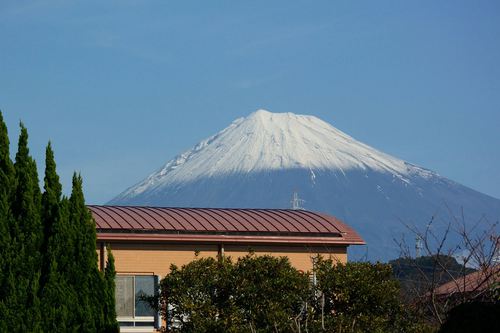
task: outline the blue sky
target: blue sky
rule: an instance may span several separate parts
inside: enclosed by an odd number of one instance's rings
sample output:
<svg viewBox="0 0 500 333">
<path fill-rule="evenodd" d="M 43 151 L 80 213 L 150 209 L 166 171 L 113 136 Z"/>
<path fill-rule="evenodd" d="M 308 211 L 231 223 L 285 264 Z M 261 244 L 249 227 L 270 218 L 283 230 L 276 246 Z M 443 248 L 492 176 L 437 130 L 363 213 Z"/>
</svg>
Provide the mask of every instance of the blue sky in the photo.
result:
<svg viewBox="0 0 500 333">
<path fill-rule="evenodd" d="M 29 128 L 31 151 L 41 166 L 46 142 L 52 140 L 62 180 L 67 191 L 73 170 L 82 172 L 88 203 L 103 203 L 161 166 L 172 157 L 225 127 L 233 120 L 261 108 L 273 111 L 315 115 L 354 137 L 385 152 L 430 169 L 481 192 L 500 198 L 500 19 L 500 3 L 496 1 L 453 1 L 0 1 L 0 107 L 8 124 L 13 144 L 17 141 L 19 119 Z"/>
</svg>

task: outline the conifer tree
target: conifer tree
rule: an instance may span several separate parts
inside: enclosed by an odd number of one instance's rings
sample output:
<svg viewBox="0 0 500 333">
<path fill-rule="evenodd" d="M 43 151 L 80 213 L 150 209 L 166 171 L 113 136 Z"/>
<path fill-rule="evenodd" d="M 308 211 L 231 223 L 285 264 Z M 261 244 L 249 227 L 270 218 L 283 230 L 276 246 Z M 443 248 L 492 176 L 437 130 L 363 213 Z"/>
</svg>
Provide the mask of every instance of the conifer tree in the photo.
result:
<svg viewBox="0 0 500 333">
<path fill-rule="evenodd" d="M 67 200 L 62 199 L 62 188 L 56 170 L 56 165 L 50 141 L 46 149 L 46 160 L 44 184 L 44 192 L 42 196 L 42 219 L 44 227 L 44 240 L 42 248 L 43 257 L 40 284 L 40 290 L 41 306 L 44 310 L 43 327 L 45 332 L 64 332 L 78 325 L 73 318 L 71 309 L 77 302 L 75 295 L 75 286 L 71 283 L 72 279 L 70 265 L 73 259 L 67 249 L 73 249 L 73 234 L 70 228 L 66 212 Z"/>
<path fill-rule="evenodd" d="M 38 292 L 41 262 L 40 250 L 43 234 L 40 216 L 40 204 L 41 194 L 38 182 L 38 176 L 35 162 L 29 154 L 28 143 L 28 132 L 21 122 L 21 130 L 14 167 L 15 171 L 15 185 L 12 204 L 13 223 L 11 230 L 11 244 L 12 248 L 7 280 L 7 287 L 9 291 L 6 300 L 10 315 L 10 326 L 14 330 L 36 332 L 40 330 L 40 310 L 38 296 Z"/>
<path fill-rule="evenodd" d="M 8 294 L 7 283 L 8 273 L 10 269 L 9 265 L 11 260 L 11 247 L 10 226 L 12 223 L 12 218 L 10 208 L 12 189 L 14 185 L 14 169 L 13 164 L 10 158 L 9 145 L 10 145 L 7 128 L 3 118 L 2 112 L 0 110 L 0 318 L 9 318 L 8 307 L 5 301 Z M 7 331 L 7 324 L 6 320 L 0 320 L 0 331 Z"/>
<path fill-rule="evenodd" d="M 42 239 L 42 231 L 40 217 L 40 206 L 41 192 L 38 183 L 38 175 L 35 161 L 29 154 L 27 130 L 21 122 L 20 126 L 21 130 L 18 143 L 18 150 L 15 159 L 14 165 L 16 177 L 16 186 L 12 208 L 15 217 L 18 223 L 18 226 L 25 241 L 30 250 L 39 250 Z"/>
<path fill-rule="evenodd" d="M 0 255 L 0 284 L 3 281 L 4 265 L 7 261 L 7 248 L 10 242 L 9 221 L 10 209 L 9 207 L 10 203 L 11 189 L 13 184 L 14 170 L 12 162 L 10 158 L 9 149 L 9 139 L 6 125 L 3 120 L 3 116 L 0 111 Z M 2 289 L 0 289 L 0 297 L 2 294 Z"/>
<path fill-rule="evenodd" d="M 42 327 L 44 332 L 60 332 L 77 331 L 77 327 L 76 322 L 72 320 L 71 315 L 72 308 L 79 305 L 77 303 L 69 304 L 66 298 L 71 299 L 74 303 L 74 298 L 70 297 L 69 293 L 71 289 L 69 288 L 66 280 L 62 279 L 62 274 L 60 274 L 58 267 L 58 263 L 56 259 L 52 259 L 50 263 L 50 267 L 44 279 L 46 281 L 41 293 L 40 305 L 43 310 Z"/>
<path fill-rule="evenodd" d="M 98 331 L 102 328 L 104 319 L 102 308 L 103 294 L 102 289 L 104 285 L 104 281 L 101 273 L 98 269 L 97 263 L 95 223 L 88 209 L 85 205 L 82 184 L 82 179 L 80 175 L 73 174 L 73 181 L 72 192 L 69 201 L 69 216 L 75 232 L 76 230 L 75 239 L 73 269 L 73 277 L 75 285 L 78 286 L 76 293 L 80 305 L 76 310 L 76 320 L 82 324 L 81 332 L 94 332 Z"/>
<path fill-rule="evenodd" d="M 115 278 L 116 274 L 114 261 L 114 257 L 111 251 L 111 247 L 107 247 L 107 261 L 105 270 L 104 274 L 105 288 L 104 287 L 105 293 L 104 307 L 105 333 L 115 333 L 119 332 L 119 327 L 118 323 L 116 319 L 115 298 Z"/>
<path fill-rule="evenodd" d="M 118 332 L 114 306 L 114 261 L 110 252 L 106 273 L 98 271 L 97 263 L 95 223 L 84 201 L 81 176 L 74 175 L 72 193 L 69 199 L 62 196 L 62 187 L 57 174 L 53 151 L 50 142 L 47 148 L 43 196 L 39 188 L 36 164 L 29 154 L 27 129 L 22 125 L 14 164 L 10 159 L 7 129 L 0 112 L 0 332 Z"/>
<path fill-rule="evenodd" d="M 42 247 L 42 252 L 44 255 L 42 266 L 41 289 L 45 284 L 45 279 L 48 275 L 52 261 L 61 254 L 58 248 L 64 248 L 64 245 L 59 243 L 59 241 L 66 241 L 66 237 L 64 222 L 61 215 L 61 203 L 62 187 L 59 182 L 59 178 L 56 172 L 56 166 L 50 141 L 46 149 L 44 187 L 44 192 L 42 195 L 42 220 L 44 232 L 44 237 Z"/>
<path fill-rule="evenodd" d="M 108 332 L 112 333 L 120 331 L 116 318 L 116 314 L 114 296 L 114 279 L 115 275 L 114 260 L 110 250 L 108 250 L 108 258 L 106 270 L 104 274 L 98 270 L 98 260 L 95 246 L 97 238 L 96 235 L 95 223 L 88 208 L 85 204 L 82 186 L 82 180 L 81 175 L 73 175 L 73 185 L 72 192 L 69 202 L 69 212 L 70 220 L 76 231 L 75 238 L 74 270 L 72 274 L 76 278 L 75 285 L 79 287 L 76 291 L 76 296 L 81 306 L 78 310 L 76 320 L 82 323 L 81 332 Z"/>
</svg>

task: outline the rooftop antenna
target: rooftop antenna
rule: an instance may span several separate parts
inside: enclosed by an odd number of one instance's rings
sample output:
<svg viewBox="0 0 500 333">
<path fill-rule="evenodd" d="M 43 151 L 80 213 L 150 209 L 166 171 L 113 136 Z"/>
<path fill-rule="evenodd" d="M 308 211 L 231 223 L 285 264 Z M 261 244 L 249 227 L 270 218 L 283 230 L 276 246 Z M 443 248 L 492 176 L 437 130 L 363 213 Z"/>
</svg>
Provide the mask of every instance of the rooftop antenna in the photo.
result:
<svg viewBox="0 0 500 333">
<path fill-rule="evenodd" d="M 295 191 L 294 190 L 291 202 L 292 210 L 304 210 L 304 208 L 300 205 L 305 202 L 305 201 L 299 198 L 298 193 L 299 192 Z"/>
</svg>

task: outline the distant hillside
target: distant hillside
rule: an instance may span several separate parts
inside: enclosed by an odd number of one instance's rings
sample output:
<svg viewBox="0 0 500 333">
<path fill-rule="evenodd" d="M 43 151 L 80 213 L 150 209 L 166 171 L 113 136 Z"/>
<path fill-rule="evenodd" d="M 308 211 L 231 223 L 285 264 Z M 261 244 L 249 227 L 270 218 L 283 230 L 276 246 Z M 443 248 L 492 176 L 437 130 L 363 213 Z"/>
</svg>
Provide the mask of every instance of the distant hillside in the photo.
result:
<svg viewBox="0 0 500 333">
<path fill-rule="evenodd" d="M 400 281 L 402 290 L 406 295 L 410 296 L 414 294 L 416 290 L 421 292 L 427 287 L 432 284 L 436 287 L 450 281 L 454 278 L 458 278 L 473 272 L 476 270 L 465 267 L 457 262 L 456 259 L 450 256 L 442 255 L 438 258 L 431 256 L 423 256 L 415 259 L 411 258 L 401 258 L 389 261 L 389 264 L 392 266 L 395 278 Z M 438 261 L 444 266 L 437 265 Z"/>
</svg>

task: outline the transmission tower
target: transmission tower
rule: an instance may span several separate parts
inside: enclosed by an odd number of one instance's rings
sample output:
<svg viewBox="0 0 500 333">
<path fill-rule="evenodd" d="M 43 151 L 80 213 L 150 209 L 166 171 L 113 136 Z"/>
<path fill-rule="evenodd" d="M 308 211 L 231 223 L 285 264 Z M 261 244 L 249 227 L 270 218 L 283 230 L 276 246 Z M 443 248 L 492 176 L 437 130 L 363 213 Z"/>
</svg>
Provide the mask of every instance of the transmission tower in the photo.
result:
<svg viewBox="0 0 500 333">
<path fill-rule="evenodd" d="M 302 203 L 306 202 L 305 201 L 299 198 L 298 193 L 297 191 L 294 191 L 291 202 L 292 209 L 295 210 L 304 210 L 303 206 L 302 208 Z"/>
<path fill-rule="evenodd" d="M 422 239 L 420 235 L 417 235 L 415 241 L 415 258 L 417 258 L 421 256 L 421 251 L 423 248 Z"/>
</svg>

